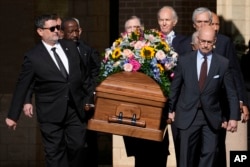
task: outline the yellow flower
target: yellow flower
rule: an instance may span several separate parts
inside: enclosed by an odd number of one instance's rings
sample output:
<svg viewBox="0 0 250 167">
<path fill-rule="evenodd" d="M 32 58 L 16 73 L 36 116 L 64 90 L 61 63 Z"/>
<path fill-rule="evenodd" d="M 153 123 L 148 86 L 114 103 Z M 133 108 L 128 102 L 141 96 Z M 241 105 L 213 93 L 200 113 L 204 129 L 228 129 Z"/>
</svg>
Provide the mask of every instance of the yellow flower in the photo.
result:
<svg viewBox="0 0 250 167">
<path fill-rule="evenodd" d="M 155 53 L 154 48 L 153 48 L 149 46 L 145 46 L 141 49 L 140 54 L 140 55 L 146 59 L 152 59 L 154 57 Z"/>
<path fill-rule="evenodd" d="M 168 52 L 170 51 L 170 47 L 169 46 L 165 41 L 161 41 L 161 45 L 165 46 L 164 47 L 164 49 L 167 53 Z"/>
<path fill-rule="evenodd" d="M 122 38 L 119 38 L 116 40 L 115 41 L 113 44 L 114 47 L 116 47 L 120 45 L 122 41 Z"/>
<path fill-rule="evenodd" d="M 161 64 L 157 63 L 159 64 L 156 65 L 160 71 L 160 73 L 163 73 L 164 71 L 164 69 Z"/>
<path fill-rule="evenodd" d="M 115 49 L 112 54 L 112 59 L 118 59 L 121 55 L 121 49 L 119 48 L 115 48 Z"/>
</svg>

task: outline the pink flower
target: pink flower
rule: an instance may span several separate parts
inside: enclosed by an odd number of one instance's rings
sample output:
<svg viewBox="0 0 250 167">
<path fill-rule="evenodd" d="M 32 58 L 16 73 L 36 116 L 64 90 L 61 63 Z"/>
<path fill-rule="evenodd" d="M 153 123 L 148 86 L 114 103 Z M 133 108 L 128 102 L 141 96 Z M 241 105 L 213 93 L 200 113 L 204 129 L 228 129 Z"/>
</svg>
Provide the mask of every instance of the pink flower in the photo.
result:
<svg viewBox="0 0 250 167">
<path fill-rule="evenodd" d="M 141 66 L 139 62 L 137 60 L 133 59 L 132 59 L 129 61 L 130 65 L 131 63 L 133 67 L 133 71 L 138 71 L 139 70 Z"/>
<path fill-rule="evenodd" d="M 145 38 L 152 42 L 153 41 L 155 40 L 155 36 L 153 34 L 150 34 L 146 36 L 145 34 Z"/>
<path fill-rule="evenodd" d="M 123 32 L 122 34 L 121 32 L 121 37 L 123 38 L 127 38 L 128 37 L 128 33 L 127 32 Z"/>
<path fill-rule="evenodd" d="M 136 49 L 139 49 L 144 48 L 142 47 L 146 44 L 145 43 L 144 41 L 137 41 L 134 45 L 135 50 Z"/>
<path fill-rule="evenodd" d="M 155 56 L 157 60 L 164 60 L 166 57 L 165 53 L 161 50 L 158 50 Z"/>
<path fill-rule="evenodd" d="M 129 63 L 126 63 L 123 65 L 124 71 L 131 72 L 133 68 L 133 65 Z"/>
<path fill-rule="evenodd" d="M 130 49 L 124 49 L 122 53 L 125 58 L 133 58 L 134 54 Z"/>
<path fill-rule="evenodd" d="M 170 76 L 173 80 L 174 77 L 174 75 L 173 71 L 170 75 Z"/>
</svg>

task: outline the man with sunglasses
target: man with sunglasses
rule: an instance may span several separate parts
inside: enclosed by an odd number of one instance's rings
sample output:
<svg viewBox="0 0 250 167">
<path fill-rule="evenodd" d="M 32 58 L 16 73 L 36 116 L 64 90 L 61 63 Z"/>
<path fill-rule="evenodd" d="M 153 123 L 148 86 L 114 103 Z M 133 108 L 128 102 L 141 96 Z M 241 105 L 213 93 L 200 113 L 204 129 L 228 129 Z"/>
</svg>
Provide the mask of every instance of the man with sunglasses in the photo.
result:
<svg viewBox="0 0 250 167">
<path fill-rule="evenodd" d="M 42 15 L 36 18 L 35 23 L 37 33 L 41 37 L 41 41 L 33 48 L 24 55 L 24 60 L 16 87 L 8 114 L 6 119 L 6 123 L 9 128 L 15 130 L 17 125 L 28 90 L 32 87 L 35 94 L 36 110 L 44 147 L 46 164 L 47 167 L 81 167 L 85 165 L 81 158 L 84 156 L 84 151 L 86 127 L 86 116 L 83 110 L 83 99 L 84 95 L 82 87 L 83 83 L 83 76 L 81 71 L 79 54 L 74 42 L 66 40 L 59 40 L 59 35 L 60 27 L 57 23 L 55 15 Z M 57 55 L 61 60 L 62 66 L 56 59 Z M 63 67 L 66 72 L 66 76 L 62 74 Z"/>
</svg>

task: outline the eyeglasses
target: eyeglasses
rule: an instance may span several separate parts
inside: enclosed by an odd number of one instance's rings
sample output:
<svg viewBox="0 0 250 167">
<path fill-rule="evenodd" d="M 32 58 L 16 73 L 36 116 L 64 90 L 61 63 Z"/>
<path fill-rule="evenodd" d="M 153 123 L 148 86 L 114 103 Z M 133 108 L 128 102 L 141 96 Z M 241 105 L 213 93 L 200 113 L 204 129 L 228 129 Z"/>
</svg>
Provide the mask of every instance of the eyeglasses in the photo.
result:
<svg viewBox="0 0 250 167">
<path fill-rule="evenodd" d="M 61 28 L 61 26 L 59 25 L 55 25 L 57 26 L 53 26 L 49 28 L 40 28 L 43 29 L 48 29 L 52 32 L 56 31 L 55 30 L 55 29 L 60 30 Z"/>
<path fill-rule="evenodd" d="M 213 45 L 214 43 L 214 41 L 210 41 L 199 39 L 200 44 L 206 45 L 205 44 L 209 45 Z"/>
</svg>

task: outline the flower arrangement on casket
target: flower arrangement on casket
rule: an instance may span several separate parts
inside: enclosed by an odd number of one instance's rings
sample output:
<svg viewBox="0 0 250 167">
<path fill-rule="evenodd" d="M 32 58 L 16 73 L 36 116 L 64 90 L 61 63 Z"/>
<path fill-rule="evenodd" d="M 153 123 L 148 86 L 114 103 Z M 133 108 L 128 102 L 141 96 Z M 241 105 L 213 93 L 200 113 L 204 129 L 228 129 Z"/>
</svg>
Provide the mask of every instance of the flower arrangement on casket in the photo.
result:
<svg viewBox="0 0 250 167">
<path fill-rule="evenodd" d="M 176 65 L 178 55 L 173 50 L 165 41 L 164 34 L 154 28 L 149 30 L 138 30 L 131 33 L 122 33 L 120 38 L 114 41 L 111 48 L 107 48 L 103 56 L 104 57 L 101 63 L 100 76 L 100 81 L 104 80 L 107 77 L 112 74 L 123 71 L 132 72 L 141 72 L 154 79 L 160 86 L 165 96 L 168 96 L 169 92 L 171 79 L 173 78 L 173 70 Z"/>
</svg>

